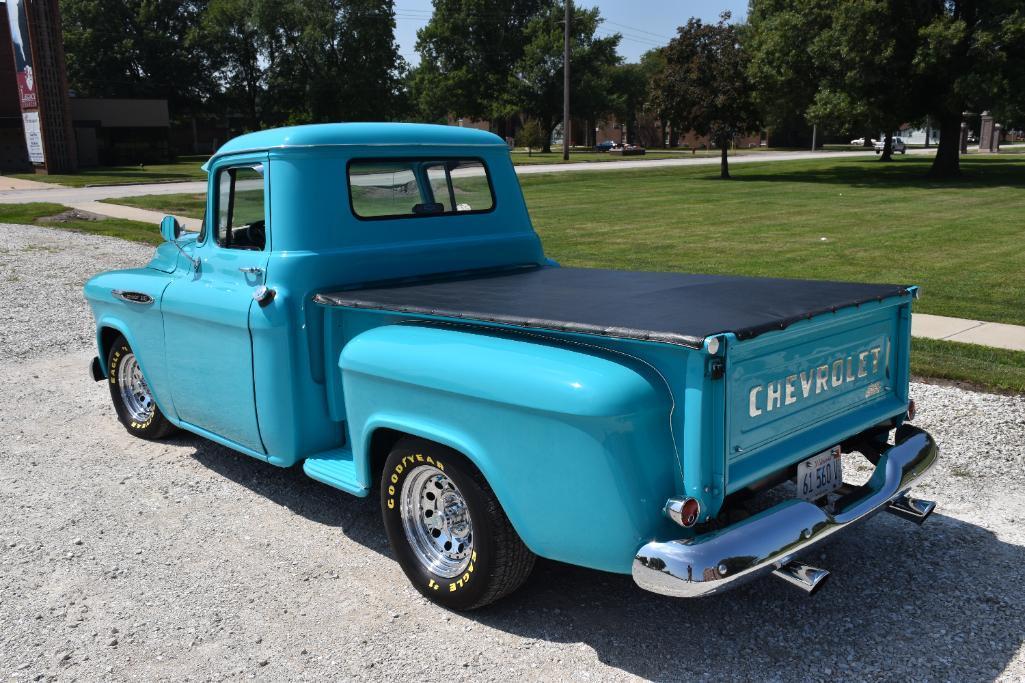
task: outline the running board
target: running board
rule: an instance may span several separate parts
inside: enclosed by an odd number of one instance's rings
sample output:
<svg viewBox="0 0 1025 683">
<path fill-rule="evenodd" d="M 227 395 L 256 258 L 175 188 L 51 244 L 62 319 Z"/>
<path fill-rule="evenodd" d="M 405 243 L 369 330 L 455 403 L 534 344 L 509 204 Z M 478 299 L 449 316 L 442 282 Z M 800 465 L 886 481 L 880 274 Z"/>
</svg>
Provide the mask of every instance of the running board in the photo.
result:
<svg viewBox="0 0 1025 683">
<path fill-rule="evenodd" d="M 306 459 L 303 464 L 303 469 L 306 475 L 320 482 L 360 497 L 368 496 L 369 490 L 358 480 L 352 450 L 341 448 L 320 453 L 315 456 Z"/>
<path fill-rule="evenodd" d="M 792 560 L 774 569 L 773 575 L 804 591 L 809 595 L 817 591 L 826 581 L 830 575 L 829 571 Z"/>
<path fill-rule="evenodd" d="M 885 509 L 896 516 L 919 525 L 922 525 L 935 509 L 935 502 L 927 500 L 912 498 L 906 495 L 901 495 L 889 503 Z"/>
</svg>

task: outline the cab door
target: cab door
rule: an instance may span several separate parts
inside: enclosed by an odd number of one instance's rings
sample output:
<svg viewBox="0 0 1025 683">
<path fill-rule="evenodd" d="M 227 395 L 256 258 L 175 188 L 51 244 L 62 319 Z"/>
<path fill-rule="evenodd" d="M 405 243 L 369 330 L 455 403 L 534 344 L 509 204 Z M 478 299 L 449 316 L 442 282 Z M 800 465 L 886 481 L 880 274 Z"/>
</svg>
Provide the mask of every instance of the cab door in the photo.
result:
<svg viewBox="0 0 1025 683">
<path fill-rule="evenodd" d="M 211 170 L 206 219 L 201 236 L 187 254 L 193 261 L 177 269 L 162 299 L 166 361 L 175 410 L 180 420 L 257 453 L 265 453 L 258 425 L 254 392 L 253 358 L 249 311 L 256 304 L 252 295 L 264 282 L 270 245 L 267 164 L 265 155 L 222 162 Z"/>
</svg>

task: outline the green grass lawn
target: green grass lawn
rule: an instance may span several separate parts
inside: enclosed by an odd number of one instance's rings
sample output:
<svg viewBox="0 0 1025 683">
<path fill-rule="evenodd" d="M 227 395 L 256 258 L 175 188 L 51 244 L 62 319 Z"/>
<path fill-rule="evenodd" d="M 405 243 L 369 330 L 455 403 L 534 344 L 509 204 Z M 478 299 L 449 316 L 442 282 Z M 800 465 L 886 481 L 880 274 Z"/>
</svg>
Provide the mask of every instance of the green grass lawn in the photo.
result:
<svg viewBox="0 0 1025 683">
<path fill-rule="evenodd" d="M 918 378 L 944 379 L 966 384 L 972 387 L 1003 393 L 1025 393 L 1025 353 L 963 343 L 916 338 L 912 342 L 912 372 Z"/>
<path fill-rule="evenodd" d="M 74 174 L 37 175 L 33 174 L 11 174 L 11 177 L 76 187 L 116 185 L 197 180 L 206 180 L 206 173 L 199 168 L 207 160 L 208 156 L 185 156 L 172 163 L 135 166 L 103 167 L 84 169 Z"/>
<path fill-rule="evenodd" d="M 919 284 L 924 291 L 915 311 L 1025 325 L 1025 157 L 1018 155 L 970 156 L 962 160 L 963 178 L 938 183 L 924 178 L 931 160 L 907 155 L 885 165 L 873 158 L 830 159 L 742 164 L 732 168 L 733 181 L 719 181 L 715 166 L 525 176 L 521 180 L 534 224 L 544 241 L 547 253 L 563 265 Z M 915 372 L 920 375 L 970 381 L 995 389 L 1025 391 L 1025 353 L 999 352 L 994 356 L 980 355 L 972 345 L 916 341 Z M 203 213 L 203 195 L 165 195 L 118 199 L 119 203 L 198 217 Z"/>
<path fill-rule="evenodd" d="M 140 222 L 115 218 L 104 218 L 97 220 L 89 220 L 70 218 L 66 220 L 52 221 L 44 220 L 72 210 L 63 205 L 51 203 L 29 203 L 25 204 L 0 204 L 0 223 L 12 223 L 41 226 L 120 238 L 133 241 L 156 245 L 162 242 L 157 226 Z"/>
</svg>

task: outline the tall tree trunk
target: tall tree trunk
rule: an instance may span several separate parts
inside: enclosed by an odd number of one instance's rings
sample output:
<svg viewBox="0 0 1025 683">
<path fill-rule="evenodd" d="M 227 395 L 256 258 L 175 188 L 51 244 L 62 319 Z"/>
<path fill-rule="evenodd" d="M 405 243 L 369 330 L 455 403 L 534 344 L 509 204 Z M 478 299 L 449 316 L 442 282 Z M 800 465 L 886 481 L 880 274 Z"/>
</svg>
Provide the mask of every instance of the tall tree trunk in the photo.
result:
<svg viewBox="0 0 1025 683">
<path fill-rule="evenodd" d="M 888 130 L 886 131 L 884 141 L 884 147 L 879 161 L 887 162 L 892 161 L 892 148 L 893 138 L 892 133 Z"/>
<path fill-rule="evenodd" d="M 948 178 L 960 176 L 959 156 L 960 152 L 960 138 L 961 132 L 960 117 L 947 115 L 940 118 L 940 137 L 937 147 L 937 151 L 928 175 L 934 178 Z"/>
<path fill-rule="evenodd" d="M 725 138 L 721 143 L 721 152 L 720 175 L 720 179 L 731 179 L 728 166 L 728 151 L 729 141 Z"/>
<path fill-rule="evenodd" d="M 552 135 L 554 131 L 555 125 L 550 125 L 546 129 L 546 134 L 542 145 L 541 152 L 549 154 L 552 152 L 551 145 L 551 141 Z"/>
<path fill-rule="evenodd" d="M 863 135 L 863 141 L 862 146 L 865 148 L 871 148 L 874 144 L 872 136 L 872 132 L 869 132 Z"/>
</svg>

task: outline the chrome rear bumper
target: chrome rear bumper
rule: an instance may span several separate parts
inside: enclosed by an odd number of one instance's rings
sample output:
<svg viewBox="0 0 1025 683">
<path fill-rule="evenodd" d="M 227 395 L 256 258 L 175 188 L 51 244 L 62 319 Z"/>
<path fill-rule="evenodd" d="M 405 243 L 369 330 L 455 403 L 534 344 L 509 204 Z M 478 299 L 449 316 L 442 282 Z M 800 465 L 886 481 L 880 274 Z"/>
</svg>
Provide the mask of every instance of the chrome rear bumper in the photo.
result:
<svg viewBox="0 0 1025 683">
<path fill-rule="evenodd" d="M 905 491 L 934 464 L 938 456 L 937 444 L 927 432 L 909 425 L 898 427 L 895 444 L 883 451 L 871 479 L 855 497 L 838 510 L 828 511 L 810 502 L 792 499 L 727 528 L 690 539 L 648 543 L 637 552 L 632 569 L 633 578 L 641 588 L 660 594 L 678 597 L 697 597 L 721 592 L 784 566 L 800 553 L 846 527 L 892 505 L 895 513 L 910 519 L 917 515 L 922 521 L 932 510 L 931 504 L 915 506 L 921 502 L 904 498 Z"/>
</svg>

